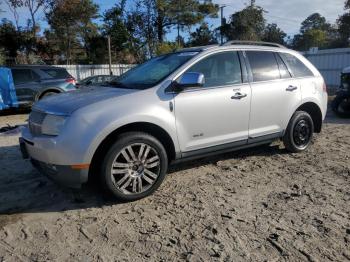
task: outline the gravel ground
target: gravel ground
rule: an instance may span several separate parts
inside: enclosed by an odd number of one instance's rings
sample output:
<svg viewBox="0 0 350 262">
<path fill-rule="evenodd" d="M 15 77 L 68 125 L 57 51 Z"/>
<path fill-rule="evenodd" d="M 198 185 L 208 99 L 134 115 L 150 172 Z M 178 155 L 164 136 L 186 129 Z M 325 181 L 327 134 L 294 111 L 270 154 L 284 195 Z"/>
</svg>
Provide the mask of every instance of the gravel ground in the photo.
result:
<svg viewBox="0 0 350 262">
<path fill-rule="evenodd" d="M 152 196 L 133 203 L 119 204 L 103 198 L 97 188 L 86 187 L 79 191 L 64 189 L 54 184 L 36 172 L 27 161 L 21 159 L 18 144 L 18 135 L 0 137 L 0 262 L 5 261 L 175 261 L 183 260 L 194 261 L 350 261 L 350 121 L 328 116 L 323 133 L 315 138 L 313 146 L 304 154 L 288 154 L 279 142 L 269 146 L 209 158 L 173 167 L 161 188 Z M 0 125 L 25 123 L 27 114 L 10 116 L 0 116 Z"/>
</svg>

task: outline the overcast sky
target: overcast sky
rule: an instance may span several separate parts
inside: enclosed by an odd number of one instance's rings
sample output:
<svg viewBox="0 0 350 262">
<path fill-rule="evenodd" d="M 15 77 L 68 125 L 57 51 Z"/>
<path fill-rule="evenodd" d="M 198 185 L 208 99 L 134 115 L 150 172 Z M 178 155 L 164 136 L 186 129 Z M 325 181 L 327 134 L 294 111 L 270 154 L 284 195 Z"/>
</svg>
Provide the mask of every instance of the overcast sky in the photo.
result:
<svg viewBox="0 0 350 262">
<path fill-rule="evenodd" d="M 344 13 L 344 0 L 256 0 L 256 4 L 264 8 L 268 13 L 264 14 L 268 23 L 277 23 L 289 36 L 298 33 L 301 22 L 308 16 L 313 13 L 318 12 L 325 17 L 329 22 L 334 23 L 339 16 L 339 15 Z M 229 15 L 242 9 L 251 1 L 248 0 L 213 0 L 213 2 L 222 5 L 226 5 L 224 12 L 225 17 L 228 19 Z M 113 6 L 117 2 L 114 0 L 95 0 L 94 2 L 99 3 L 101 12 Z M 12 15 L 8 10 L 7 6 L 3 3 L 1 7 L 5 12 L 0 13 L 0 17 L 12 20 Z M 21 25 L 25 25 L 25 20 L 28 16 L 27 12 L 22 10 L 20 13 L 21 20 L 20 21 Z M 221 19 L 211 19 L 210 22 L 215 27 L 219 25 Z M 47 25 L 42 15 L 40 16 L 39 21 L 42 27 L 46 27 Z M 168 38 L 172 39 L 176 36 L 175 32 L 169 35 Z"/>
</svg>

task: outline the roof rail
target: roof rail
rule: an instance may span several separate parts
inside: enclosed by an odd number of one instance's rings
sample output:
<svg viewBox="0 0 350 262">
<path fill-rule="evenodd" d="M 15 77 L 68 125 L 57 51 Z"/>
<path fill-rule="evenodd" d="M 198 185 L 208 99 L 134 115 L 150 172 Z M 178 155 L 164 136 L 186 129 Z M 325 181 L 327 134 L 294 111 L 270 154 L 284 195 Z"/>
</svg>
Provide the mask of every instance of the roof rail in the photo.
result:
<svg viewBox="0 0 350 262">
<path fill-rule="evenodd" d="M 229 41 L 221 45 L 221 46 L 236 45 L 255 45 L 266 46 L 282 48 L 286 48 L 286 47 L 280 44 L 270 42 L 256 41 L 232 40 L 233 41 Z"/>
</svg>

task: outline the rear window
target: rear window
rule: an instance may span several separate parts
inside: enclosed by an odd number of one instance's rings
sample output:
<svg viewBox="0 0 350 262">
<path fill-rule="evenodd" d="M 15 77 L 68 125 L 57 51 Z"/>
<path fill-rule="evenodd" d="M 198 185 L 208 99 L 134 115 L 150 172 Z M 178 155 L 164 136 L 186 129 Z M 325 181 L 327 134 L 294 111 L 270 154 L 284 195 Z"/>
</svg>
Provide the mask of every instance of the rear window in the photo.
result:
<svg viewBox="0 0 350 262">
<path fill-rule="evenodd" d="M 268 81 L 273 80 L 280 79 L 280 74 L 279 69 L 274 53 L 270 52 L 254 51 L 248 51 L 246 52 L 252 72 L 253 76 L 253 82 Z"/>
<path fill-rule="evenodd" d="M 69 73 L 64 69 L 42 69 L 40 70 L 44 72 L 53 78 L 58 79 L 65 79 L 71 77 Z"/>
<path fill-rule="evenodd" d="M 293 55 L 285 53 L 280 53 L 280 55 L 291 71 L 294 77 L 313 77 L 314 75 L 310 69 L 301 61 L 298 58 Z"/>
</svg>

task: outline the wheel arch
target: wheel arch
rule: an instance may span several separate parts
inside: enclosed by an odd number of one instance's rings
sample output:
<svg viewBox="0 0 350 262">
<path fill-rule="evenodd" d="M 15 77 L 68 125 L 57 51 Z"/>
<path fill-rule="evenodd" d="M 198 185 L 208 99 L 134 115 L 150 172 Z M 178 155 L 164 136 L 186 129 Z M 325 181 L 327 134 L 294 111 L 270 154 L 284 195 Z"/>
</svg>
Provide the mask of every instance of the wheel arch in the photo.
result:
<svg viewBox="0 0 350 262">
<path fill-rule="evenodd" d="M 44 90 L 43 90 L 38 94 L 37 99 L 38 100 L 40 100 L 45 94 L 49 92 L 53 92 L 59 94 L 57 93 L 62 93 L 63 91 L 61 89 L 57 88 L 49 88 Z"/>
<path fill-rule="evenodd" d="M 96 178 L 99 171 L 99 167 L 103 159 L 104 154 L 116 140 L 120 134 L 133 131 L 144 132 L 153 136 L 159 140 L 163 145 L 167 153 L 169 162 L 175 159 L 176 156 L 175 143 L 167 131 L 158 125 L 152 123 L 146 122 L 136 122 L 132 123 L 126 124 L 116 129 L 107 135 L 98 146 L 93 154 L 90 167 L 89 174 L 89 178 Z"/>
<path fill-rule="evenodd" d="M 311 117 L 314 123 L 314 132 L 317 133 L 321 133 L 323 121 L 322 112 L 320 108 L 316 103 L 312 102 L 305 102 L 296 109 L 296 111 L 304 111 L 308 113 Z"/>
</svg>

